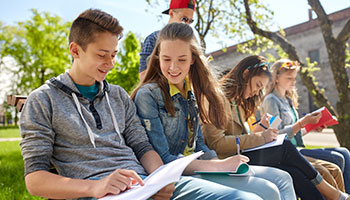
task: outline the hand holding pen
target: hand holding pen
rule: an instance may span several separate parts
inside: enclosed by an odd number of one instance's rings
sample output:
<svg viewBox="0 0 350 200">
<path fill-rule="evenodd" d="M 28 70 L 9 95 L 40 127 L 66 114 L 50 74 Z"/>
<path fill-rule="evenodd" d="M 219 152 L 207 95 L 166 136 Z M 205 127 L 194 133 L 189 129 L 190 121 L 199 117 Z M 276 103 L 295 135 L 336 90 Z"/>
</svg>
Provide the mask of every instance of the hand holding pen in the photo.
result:
<svg viewBox="0 0 350 200">
<path fill-rule="evenodd" d="M 252 124 L 258 124 L 262 129 L 263 127 L 263 132 L 262 134 L 264 138 L 266 144 L 267 143 L 276 140 L 278 136 L 278 130 L 274 128 L 270 128 L 269 120 L 270 122 L 270 120 L 273 116 L 269 114 L 265 114 L 262 118 L 262 120 L 259 120 Z M 267 122 L 268 126 L 264 125 L 262 122 L 263 121 L 265 121 L 265 125 L 266 124 Z M 259 130 L 259 128 L 254 129 L 257 130 Z"/>
<path fill-rule="evenodd" d="M 257 125 L 255 124 L 259 125 L 255 127 L 253 131 L 254 132 L 260 132 L 265 130 L 269 128 L 269 122 L 272 117 L 273 116 L 267 113 L 262 116 L 260 120 L 258 120 L 251 125 Z"/>
</svg>

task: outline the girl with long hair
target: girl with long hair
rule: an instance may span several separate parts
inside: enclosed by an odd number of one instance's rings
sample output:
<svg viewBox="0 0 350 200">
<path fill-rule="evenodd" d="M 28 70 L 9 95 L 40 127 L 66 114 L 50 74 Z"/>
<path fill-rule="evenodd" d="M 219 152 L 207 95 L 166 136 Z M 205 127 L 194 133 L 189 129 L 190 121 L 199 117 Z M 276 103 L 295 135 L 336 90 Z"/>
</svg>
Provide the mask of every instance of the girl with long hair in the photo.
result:
<svg viewBox="0 0 350 200">
<path fill-rule="evenodd" d="M 205 145 L 199 123 L 211 123 L 223 128 L 229 119 L 225 111 L 225 98 L 219 87 L 218 83 L 211 73 L 191 27 L 182 23 L 173 23 L 165 26 L 160 33 L 154 50 L 150 57 L 149 63 L 145 77 L 131 95 L 137 108 L 137 113 L 146 130 L 151 143 L 162 159 L 165 164 L 180 157 L 188 155 L 194 152 L 203 151 L 204 155 L 199 159 L 192 162 L 184 171 L 184 175 L 194 175 L 196 171 L 231 171 L 236 169 L 238 164 L 250 161 L 246 156 L 238 155 L 225 158 L 221 160 L 217 158 L 217 154 Z M 255 176 L 235 177 L 224 175 L 204 175 L 200 177 L 223 187 L 234 188 L 256 194 L 264 199 L 280 199 L 280 193 L 288 192 L 294 194 L 290 176 L 281 170 L 272 168 L 251 166 L 255 172 Z M 273 174 L 273 179 L 264 179 L 266 173 Z"/>
<path fill-rule="evenodd" d="M 295 86 L 297 74 L 300 68 L 300 66 L 298 62 L 287 59 L 280 59 L 273 64 L 271 68 L 272 77 L 272 81 L 267 85 L 266 96 L 261 106 L 261 113 L 268 113 L 274 116 L 278 116 L 283 120 L 279 128 L 281 133 L 287 133 L 289 138 L 296 147 L 305 147 L 303 142 L 302 137 L 306 132 L 303 127 L 307 124 L 317 123 L 321 116 L 321 113 L 313 114 L 309 113 L 300 119 L 297 112 L 298 106 L 298 94 Z M 303 148 L 299 151 L 304 155 L 312 158 L 324 160 L 338 165 L 343 172 L 343 174 L 345 185 L 345 190 L 348 194 L 350 191 L 350 155 L 349 150 L 343 147 L 336 147 L 332 148 L 307 149 Z M 342 179 L 337 181 L 340 188 L 344 189 L 344 184 Z M 316 131 L 320 131 L 323 129 L 319 127 Z"/>
<path fill-rule="evenodd" d="M 246 149 L 258 146 L 275 140 L 278 135 L 278 130 L 270 128 L 265 130 L 268 126 L 268 118 L 265 114 L 260 122 L 251 132 L 246 120 L 255 113 L 263 95 L 263 90 L 266 86 L 271 78 L 271 74 L 269 70 L 269 64 L 265 58 L 261 56 L 248 56 L 242 60 L 229 72 L 219 81 L 226 96 L 226 107 L 227 113 L 231 116 L 228 124 L 223 129 L 213 124 L 204 124 L 202 129 L 206 142 L 210 148 L 215 150 L 221 159 L 237 154 L 236 143 L 237 136 L 240 141 L 240 149 Z M 322 177 L 298 151 L 289 140 L 285 140 L 281 145 L 273 147 L 242 153 L 251 159 L 248 164 L 275 167 L 289 172 L 293 179 L 294 186 L 299 197 L 310 200 L 315 199 L 344 199 L 345 195 L 324 181 Z"/>
</svg>

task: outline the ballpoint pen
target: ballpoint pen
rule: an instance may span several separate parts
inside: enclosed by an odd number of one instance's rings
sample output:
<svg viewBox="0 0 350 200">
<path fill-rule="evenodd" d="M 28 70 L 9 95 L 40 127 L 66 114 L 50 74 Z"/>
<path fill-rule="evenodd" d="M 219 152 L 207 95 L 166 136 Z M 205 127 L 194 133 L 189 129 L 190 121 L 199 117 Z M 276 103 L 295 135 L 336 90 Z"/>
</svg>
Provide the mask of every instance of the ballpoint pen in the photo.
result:
<svg viewBox="0 0 350 200">
<path fill-rule="evenodd" d="M 268 129 L 266 126 L 261 123 L 258 123 L 259 125 L 265 129 Z"/>
<path fill-rule="evenodd" d="M 251 125 L 253 125 L 257 124 L 264 128 L 264 129 L 268 129 L 266 126 L 261 123 L 260 124 L 260 120 L 258 120 Z"/>
<path fill-rule="evenodd" d="M 251 125 L 254 125 L 260 122 L 260 119 L 258 120 Z"/>
<path fill-rule="evenodd" d="M 240 155 L 240 142 L 239 137 L 236 137 L 237 151 L 237 155 Z"/>
</svg>

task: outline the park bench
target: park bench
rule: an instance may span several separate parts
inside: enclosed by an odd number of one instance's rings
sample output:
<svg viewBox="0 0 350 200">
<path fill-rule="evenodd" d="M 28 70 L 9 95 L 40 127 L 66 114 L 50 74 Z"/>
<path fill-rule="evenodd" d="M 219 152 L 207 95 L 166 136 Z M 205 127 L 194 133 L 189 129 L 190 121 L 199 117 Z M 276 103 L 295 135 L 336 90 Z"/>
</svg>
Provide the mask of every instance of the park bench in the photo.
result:
<svg viewBox="0 0 350 200">
<path fill-rule="evenodd" d="M 17 95 L 8 95 L 7 97 L 7 101 L 8 105 L 16 107 L 17 111 L 20 112 L 21 112 L 25 102 L 27 98 L 27 96 Z"/>
<path fill-rule="evenodd" d="M 21 112 L 27 98 L 27 96 L 19 95 L 8 95 L 7 97 L 7 101 L 8 105 L 16 107 L 17 111 L 20 112 Z M 50 172 L 57 174 L 58 174 L 58 173 L 54 166 L 51 164 L 50 168 Z"/>
</svg>

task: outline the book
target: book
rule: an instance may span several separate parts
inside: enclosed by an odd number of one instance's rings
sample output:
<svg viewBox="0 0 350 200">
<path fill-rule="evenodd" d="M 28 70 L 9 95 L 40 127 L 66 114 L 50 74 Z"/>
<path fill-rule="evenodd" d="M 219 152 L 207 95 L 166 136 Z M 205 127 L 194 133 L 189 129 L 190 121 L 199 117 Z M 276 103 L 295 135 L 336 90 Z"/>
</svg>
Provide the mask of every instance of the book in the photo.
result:
<svg viewBox="0 0 350 200">
<path fill-rule="evenodd" d="M 144 186 L 137 185 L 130 189 L 119 194 L 115 195 L 108 195 L 104 197 L 99 199 L 100 200 L 144 200 L 149 198 L 156 193 L 161 189 L 167 185 L 174 182 L 179 181 L 182 174 L 184 170 L 192 161 L 196 159 L 204 153 L 201 151 L 188 156 L 180 158 L 164 165 L 163 165 L 153 172 L 143 180 L 144 182 Z"/>
<path fill-rule="evenodd" d="M 240 163 L 236 169 L 237 170 L 231 171 L 195 171 L 196 174 L 203 175 L 220 175 L 237 176 L 250 176 L 255 174 L 254 170 L 246 163 Z"/>
<path fill-rule="evenodd" d="M 242 150 L 242 152 L 246 152 L 253 151 L 261 149 L 268 148 L 276 146 L 283 144 L 283 142 L 287 134 L 286 133 L 278 135 L 277 139 L 271 142 L 267 143 L 263 145 L 258 146 L 253 148 Z"/>
<path fill-rule="evenodd" d="M 311 113 L 314 113 L 321 112 L 322 115 L 318 123 L 314 124 L 306 124 L 304 127 L 307 133 L 323 125 L 328 126 L 330 126 L 338 124 L 337 118 L 334 116 L 332 116 L 328 109 L 325 107 L 323 107 Z"/>
</svg>

